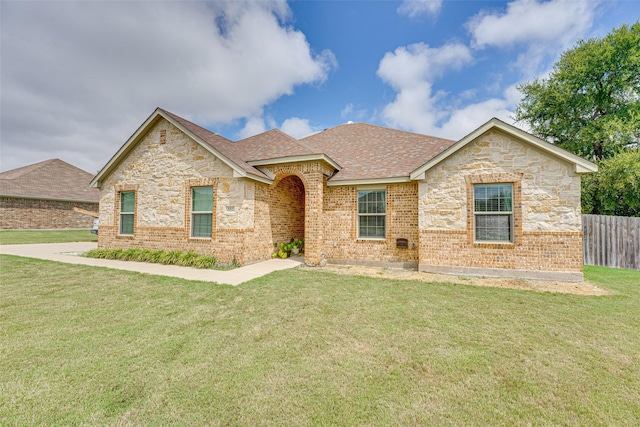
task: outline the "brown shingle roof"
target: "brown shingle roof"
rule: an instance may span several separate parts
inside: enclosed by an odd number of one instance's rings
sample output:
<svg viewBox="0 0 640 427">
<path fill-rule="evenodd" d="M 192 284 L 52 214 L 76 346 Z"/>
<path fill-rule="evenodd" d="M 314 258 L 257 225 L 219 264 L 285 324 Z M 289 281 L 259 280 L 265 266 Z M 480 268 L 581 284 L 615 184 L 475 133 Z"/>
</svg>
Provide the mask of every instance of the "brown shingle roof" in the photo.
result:
<svg viewBox="0 0 640 427">
<path fill-rule="evenodd" d="M 99 190 L 89 187 L 93 175 L 59 159 L 52 159 L 0 173 L 0 195 L 5 196 L 46 199 L 98 203 L 100 198 Z"/>
<path fill-rule="evenodd" d="M 410 173 L 447 148 L 455 143 L 455 141 L 363 123 L 351 123 L 335 127 L 299 140 L 314 151 L 324 153 L 341 165 L 342 170 L 332 177 L 330 181 L 336 183 L 342 181 L 404 177 L 409 177 Z"/>
<path fill-rule="evenodd" d="M 272 130 L 238 141 L 235 144 L 238 149 L 247 161 L 252 161 L 263 160 L 302 155 L 315 154 L 311 149 L 303 144 L 298 140 L 277 129 Z"/>
</svg>

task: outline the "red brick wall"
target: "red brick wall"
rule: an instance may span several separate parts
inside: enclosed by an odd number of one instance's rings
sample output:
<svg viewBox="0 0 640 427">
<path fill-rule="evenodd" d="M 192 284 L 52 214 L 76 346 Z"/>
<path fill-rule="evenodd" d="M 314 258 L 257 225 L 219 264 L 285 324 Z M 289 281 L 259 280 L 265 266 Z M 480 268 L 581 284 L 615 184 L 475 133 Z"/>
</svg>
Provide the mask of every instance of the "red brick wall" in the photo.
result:
<svg viewBox="0 0 640 427">
<path fill-rule="evenodd" d="M 99 203 L 85 203 L 29 199 L 1 197 L 0 202 L 0 229 L 63 229 L 67 228 L 76 229 L 91 229 L 93 225 L 93 217 L 73 211 L 74 207 L 97 212 Z"/>
</svg>

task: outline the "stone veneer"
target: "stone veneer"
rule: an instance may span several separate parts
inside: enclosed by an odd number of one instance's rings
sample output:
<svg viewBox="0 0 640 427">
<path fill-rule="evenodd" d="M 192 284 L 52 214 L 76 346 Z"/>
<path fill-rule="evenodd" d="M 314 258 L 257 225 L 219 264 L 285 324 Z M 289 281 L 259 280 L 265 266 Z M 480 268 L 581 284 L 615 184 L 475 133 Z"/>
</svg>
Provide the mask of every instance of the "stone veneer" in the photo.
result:
<svg viewBox="0 0 640 427">
<path fill-rule="evenodd" d="M 274 243 L 286 242 L 292 237 L 305 237 L 305 262 L 313 265 L 325 262 L 385 265 L 458 274 L 507 275 L 539 278 L 552 271 L 553 278 L 578 279 L 582 277 L 580 197 L 580 176 L 574 173 L 571 166 L 497 130 L 489 131 L 428 171 L 424 181 L 375 186 L 327 186 L 327 178 L 335 171 L 322 160 L 264 166 L 275 177 L 271 185 L 242 178 L 234 178 L 232 169 L 167 121 L 161 119 L 104 182 L 101 189 L 99 247 L 137 247 L 188 250 L 214 255 L 223 262 L 238 261 L 245 264 L 270 258 Z M 515 234 L 513 243 L 487 244 L 474 242 L 472 206 L 473 184 L 482 182 L 514 182 L 514 208 Z M 357 193 L 360 188 L 384 188 L 387 194 L 386 239 L 357 239 Z M 191 186 L 214 186 L 212 238 L 190 238 L 190 204 Z M 136 191 L 134 236 L 118 236 L 119 194 L 123 191 Z M 398 238 L 408 239 L 409 248 L 396 248 Z"/>
<path fill-rule="evenodd" d="M 98 211 L 98 203 L 80 202 L 9 197 L 0 197 L 0 229 L 91 229 L 93 225 L 93 217 L 73 211 L 74 206 L 89 211 Z"/>
<path fill-rule="evenodd" d="M 234 258 L 242 263 L 264 259 L 265 244 L 261 250 L 249 251 L 245 249 L 252 244 L 255 225 L 254 211 L 259 200 L 256 196 L 256 183 L 243 178 L 234 178 L 232 169 L 167 121 L 162 119 L 144 137 L 129 154 L 106 179 L 101 186 L 99 246 L 119 248 L 132 247 L 158 248 L 180 250 L 193 250 L 206 254 L 213 254 L 224 262 L 231 262 Z M 191 186 L 214 186 L 214 195 L 212 239 L 190 238 L 190 222 Z M 134 236 L 118 235 L 119 207 L 119 194 L 123 191 L 136 191 Z"/>
<path fill-rule="evenodd" d="M 538 150 L 498 130 L 492 130 L 482 135 L 454 154 L 427 171 L 425 180 L 419 184 L 420 270 L 424 271 L 501 276 L 505 275 L 542 278 L 540 271 L 553 272 L 549 277 L 568 280 L 582 280 L 582 252 L 580 198 L 580 176 L 573 171 L 573 166 Z M 482 243 L 474 242 L 473 206 L 473 183 L 514 183 L 514 242 L 501 244 Z"/>
</svg>

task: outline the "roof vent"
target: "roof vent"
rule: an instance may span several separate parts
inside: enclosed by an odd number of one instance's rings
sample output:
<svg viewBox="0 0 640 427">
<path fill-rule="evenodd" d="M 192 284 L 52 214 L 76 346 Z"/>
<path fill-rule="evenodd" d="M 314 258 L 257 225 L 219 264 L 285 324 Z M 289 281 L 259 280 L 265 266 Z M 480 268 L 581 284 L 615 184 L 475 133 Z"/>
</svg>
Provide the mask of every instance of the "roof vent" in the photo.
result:
<svg viewBox="0 0 640 427">
<path fill-rule="evenodd" d="M 355 122 L 351 121 L 348 121 L 347 124 L 352 124 Z"/>
</svg>

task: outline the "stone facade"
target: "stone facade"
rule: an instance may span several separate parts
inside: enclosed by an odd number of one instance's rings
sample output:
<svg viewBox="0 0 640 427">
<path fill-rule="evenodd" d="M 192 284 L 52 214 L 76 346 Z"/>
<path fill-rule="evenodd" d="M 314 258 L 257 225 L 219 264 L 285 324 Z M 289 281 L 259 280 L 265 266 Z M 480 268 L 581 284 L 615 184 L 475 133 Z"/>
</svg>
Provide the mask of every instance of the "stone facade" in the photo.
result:
<svg viewBox="0 0 640 427">
<path fill-rule="evenodd" d="M 233 169 L 167 120 L 161 118 L 140 140 L 101 184 L 99 247 L 137 247 L 188 250 L 215 255 L 222 263 L 236 260 L 242 264 L 269 259 L 275 244 L 305 237 L 305 261 L 313 266 L 325 262 L 383 265 L 459 274 L 500 275 L 507 271 L 525 278 L 541 271 L 556 274 L 551 278 L 578 279 L 582 277 L 580 194 L 580 176 L 573 171 L 571 164 L 550 155 L 498 129 L 488 131 L 427 171 L 423 180 L 390 184 L 330 186 L 326 182 L 336 171 L 326 160 L 311 160 L 265 165 L 261 170 L 273 179 L 271 184 L 234 175 Z M 513 183 L 513 241 L 506 243 L 479 243 L 474 240 L 473 189 L 477 183 Z M 381 189 L 386 190 L 385 237 L 381 239 L 362 239 L 358 237 L 358 190 Z M 191 238 L 191 189 L 198 186 L 213 186 L 212 227 L 211 238 Z M 133 235 L 119 235 L 119 196 L 124 191 L 135 191 L 135 218 Z M 406 240 L 407 246 L 399 247 L 398 239 Z"/>
<path fill-rule="evenodd" d="M 457 272 L 464 274 L 502 275 L 504 269 L 519 270 L 522 277 L 539 276 L 540 271 L 557 272 L 554 277 L 579 280 L 582 276 L 582 253 L 580 197 L 580 176 L 574 172 L 571 165 L 542 152 L 499 130 L 492 130 L 482 135 L 451 156 L 427 171 L 425 180 L 419 186 L 420 270 L 437 272 Z M 474 242 L 473 185 L 478 183 L 513 183 L 513 203 L 514 231 L 513 242 L 502 244 Z"/>
<path fill-rule="evenodd" d="M 91 229 L 93 225 L 93 217 L 73 211 L 74 207 L 94 212 L 98 211 L 98 203 L 92 203 L 52 200 L 7 197 L 0 197 L 0 229 Z"/>
<path fill-rule="evenodd" d="M 264 252 L 254 256 L 246 247 L 254 230 L 254 213 L 256 206 L 256 183 L 242 178 L 234 178 L 232 169 L 166 120 L 162 120 L 148 132 L 144 138 L 107 178 L 101 187 L 99 246 L 116 248 L 139 247 L 154 249 L 194 250 L 201 253 L 214 255 L 224 262 L 238 261 L 244 263 L 264 258 Z M 212 239 L 191 238 L 191 187 L 212 186 L 214 191 Z M 119 235 L 119 194 L 124 191 L 134 191 L 136 196 L 134 235 Z"/>
</svg>

